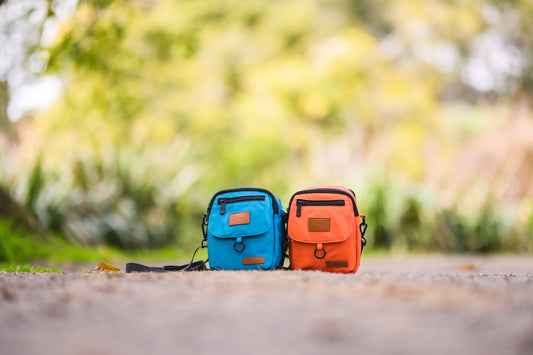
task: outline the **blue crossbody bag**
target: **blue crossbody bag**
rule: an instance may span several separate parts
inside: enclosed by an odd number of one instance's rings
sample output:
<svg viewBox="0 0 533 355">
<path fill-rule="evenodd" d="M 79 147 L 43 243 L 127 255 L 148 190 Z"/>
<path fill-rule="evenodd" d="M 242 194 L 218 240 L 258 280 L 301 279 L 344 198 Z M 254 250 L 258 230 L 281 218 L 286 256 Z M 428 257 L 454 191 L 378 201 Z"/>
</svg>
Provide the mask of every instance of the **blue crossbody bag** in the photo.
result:
<svg viewBox="0 0 533 355">
<path fill-rule="evenodd" d="M 267 190 L 253 187 L 247 187 L 219 191 L 212 197 L 205 215 L 203 224 L 204 240 L 201 246 L 207 246 L 210 269 L 227 270 L 247 270 L 251 269 L 270 270 L 283 266 L 286 248 L 286 234 L 285 221 L 286 215 L 279 198 Z"/>
</svg>

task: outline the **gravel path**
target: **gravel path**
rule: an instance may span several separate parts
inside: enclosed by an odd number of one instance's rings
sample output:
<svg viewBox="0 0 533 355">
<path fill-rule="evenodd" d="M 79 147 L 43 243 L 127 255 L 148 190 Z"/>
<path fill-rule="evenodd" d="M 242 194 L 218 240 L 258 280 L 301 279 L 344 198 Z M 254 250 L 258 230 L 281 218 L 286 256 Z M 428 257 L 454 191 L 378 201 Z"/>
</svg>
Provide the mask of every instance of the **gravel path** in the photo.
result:
<svg viewBox="0 0 533 355">
<path fill-rule="evenodd" d="M 533 354 L 533 257 L 451 257 L 434 256 L 390 259 L 364 259 L 357 275 L 297 271 L 247 272 L 209 272 L 153 274 L 72 273 L 56 274 L 0 273 L 0 354 L 323 354 Z"/>
</svg>

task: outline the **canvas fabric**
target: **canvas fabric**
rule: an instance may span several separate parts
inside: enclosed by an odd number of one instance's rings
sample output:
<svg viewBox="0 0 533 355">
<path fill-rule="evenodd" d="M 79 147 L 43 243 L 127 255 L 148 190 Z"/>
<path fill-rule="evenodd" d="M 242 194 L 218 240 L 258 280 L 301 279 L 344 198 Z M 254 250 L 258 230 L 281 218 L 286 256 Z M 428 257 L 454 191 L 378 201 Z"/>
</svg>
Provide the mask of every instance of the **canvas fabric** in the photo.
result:
<svg viewBox="0 0 533 355">
<path fill-rule="evenodd" d="M 363 223 L 366 230 L 366 224 L 359 213 L 354 192 L 344 187 L 338 186 L 321 186 L 296 192 L 292 197 L 288 209 L 288 229 L 290 269 L 317 270 L 344 273 L 355 273 L 360 265 L 360 258 L 363 246 L 361 236 Z"/>
<path fill-rule="evenodd" d="M 252 269 L 265 270 L 270 270 L 281 266 L 284 254 L 284 239 L 286 235 L 284 220 L 285 213 L 279 198 L 267 190 L 250 187 L 248 188 L 239 188 L 220 191 L 213 196 L 209 204 L 205 220 L 208 257 L 210 269 L 221 270 L 248 270 Z"/>
</svg>

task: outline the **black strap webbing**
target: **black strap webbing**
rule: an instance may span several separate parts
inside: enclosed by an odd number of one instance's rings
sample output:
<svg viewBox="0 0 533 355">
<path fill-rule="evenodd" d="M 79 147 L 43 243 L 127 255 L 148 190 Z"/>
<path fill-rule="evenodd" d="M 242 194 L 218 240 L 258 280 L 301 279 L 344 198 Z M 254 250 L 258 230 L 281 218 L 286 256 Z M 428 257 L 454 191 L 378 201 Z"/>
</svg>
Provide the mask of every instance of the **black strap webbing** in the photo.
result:
<svg viewBox="0 0 533 355">
<path fill-rule="evenodd" d="M 171 271 L 200 271 L 209 270 L 206 265 L 209 260 L 202 260 L 193 262 L 196 253 L 200 247 L 194 252 L 190 262 L 188 264 L 180 265 L 168 265 L 161 267 L 153 267 L 140 264 L 136 263 L 126 263 L 126 273 L 137 272 L 150 272 L 165 273 Z"/>
<path fill-rule="evenodd" d="M 156 267 L 148 266 L 136 263 L 126 263 L 126 273 L 137 272 L 150 272 L 165 273 L 171 271 L 200 271 L 209 270 L 205 264 L 207 262 L 203 261 L 197 261 L 192 263 L 181 265 L 168 265 L 161 267 Z"/>
<path fill-rule="evenodd" d="M 127 263 L 126 266 L 126 273 L 137 272 L 155 272 L 164 273 L 168 271 L 162 268 L 164 267 L 152 267 L 136 263 Z"/>
<path fill-rule="evenodd" d="M 366 215 L 361 215 L 362 221 L 359 226 L 359 227 L 361 234 L 361 255 L 363 251 L 363 250 L 367 243 L 366 239 L 364 236 L 366 232 L 368 226 L 366 222 Z"/>
</svg>

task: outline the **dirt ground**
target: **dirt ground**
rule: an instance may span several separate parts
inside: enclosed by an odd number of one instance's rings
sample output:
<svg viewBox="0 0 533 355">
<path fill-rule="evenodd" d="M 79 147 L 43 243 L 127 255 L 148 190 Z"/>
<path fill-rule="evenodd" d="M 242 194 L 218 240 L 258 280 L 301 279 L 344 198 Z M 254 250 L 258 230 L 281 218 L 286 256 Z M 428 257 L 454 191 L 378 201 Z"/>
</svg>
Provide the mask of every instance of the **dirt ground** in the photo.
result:
<svg viewBox="0 0 533 355">
<path fill-rule="evenodd" d="M 358 274 L 351 275 L 298 271 L 245 272 L 241 271 L 152 274 L 72 273 L 54 274 L 0 273 L 0 354 L 318 354 L 484 354 L 533 354 L 533 257 L 420 256 L 405 258 L 364 258 Z"/>
</svg>

